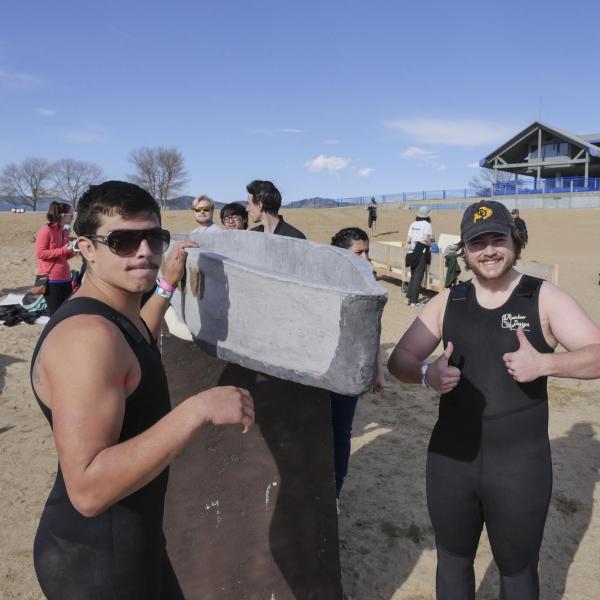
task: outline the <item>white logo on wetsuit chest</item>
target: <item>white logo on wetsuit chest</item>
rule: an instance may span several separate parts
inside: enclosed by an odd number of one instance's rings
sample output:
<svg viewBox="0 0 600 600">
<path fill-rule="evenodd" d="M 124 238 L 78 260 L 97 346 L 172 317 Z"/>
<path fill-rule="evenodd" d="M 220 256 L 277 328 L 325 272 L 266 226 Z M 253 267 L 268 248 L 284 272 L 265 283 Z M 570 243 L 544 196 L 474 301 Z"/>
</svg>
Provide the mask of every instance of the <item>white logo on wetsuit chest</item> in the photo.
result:
<svg viewBox="0 0 600 600">
<path fill-rule="evenodd" d="M 527 317 L 519 314 L 515 315 L 511 313 L 507 313 L 502 315 L 501 322 L 501 327 L 506 329 L 515 330 L 521 328 L 525 331 L 530 331 L 530 323 L 526 321 Z"/>
</svg>

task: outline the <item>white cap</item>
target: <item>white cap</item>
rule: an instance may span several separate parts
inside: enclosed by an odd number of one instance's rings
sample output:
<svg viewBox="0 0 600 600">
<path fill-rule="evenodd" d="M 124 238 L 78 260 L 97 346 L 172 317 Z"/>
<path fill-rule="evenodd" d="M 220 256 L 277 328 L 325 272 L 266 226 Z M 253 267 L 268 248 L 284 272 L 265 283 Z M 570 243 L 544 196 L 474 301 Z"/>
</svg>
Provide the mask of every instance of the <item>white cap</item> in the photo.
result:
<svg viewBox="0 0 600 600">
<path fill-rule="evenodd" d="M 417 216 L 421 218 L 426 218 L 430 216 L 431 214 L 431 210 L 426 206 L 422 206 L 418 209 L 417 214 Z"/>
</svg>

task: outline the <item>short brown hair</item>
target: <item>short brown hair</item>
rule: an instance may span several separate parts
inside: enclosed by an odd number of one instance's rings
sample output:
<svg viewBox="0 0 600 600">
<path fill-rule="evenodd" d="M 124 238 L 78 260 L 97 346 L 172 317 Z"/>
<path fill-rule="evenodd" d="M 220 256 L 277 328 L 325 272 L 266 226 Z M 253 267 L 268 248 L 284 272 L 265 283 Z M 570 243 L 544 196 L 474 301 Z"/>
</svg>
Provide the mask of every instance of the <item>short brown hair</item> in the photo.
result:
<svg viewBox="0 0 600 600">
<path fill-rule="evenodd" d="M 67 203 L 54 201 L 51 202 L 47 211 L 47 219 L 48 223 L 56 223 L 60 221 L 61 215 L 71 212 L 73 212 L 72 206 Z"/>
<path fill-rule="evenodd" d="M 140 214 L 147 214 L 155 216 L 160 224 L 161 220 L 160 208 L 154 199 L 147 191 L 132 183 L 120 181 L 107 181 L 97 185 L 91 185 L 86 192 L 82 195 L 77 204 L 77 218 L 74 224 L 73 228 L 78 235 L 84 235 L 95 234 L 100 224 L 100 215 L 110 216 L 118 215 L 125 219 L 129 219 Z"/>
<path fill-rule="evenodd" d="M 252 197 L 252 203 L 257 204 L 263 202 L 262 211 L 273 215 L 277 215 L 282 203 L 282 198 L 280 192 L 271 181 L 263 180 L 254 180 L 246 186 L 247 191 Z"/>
</svg>

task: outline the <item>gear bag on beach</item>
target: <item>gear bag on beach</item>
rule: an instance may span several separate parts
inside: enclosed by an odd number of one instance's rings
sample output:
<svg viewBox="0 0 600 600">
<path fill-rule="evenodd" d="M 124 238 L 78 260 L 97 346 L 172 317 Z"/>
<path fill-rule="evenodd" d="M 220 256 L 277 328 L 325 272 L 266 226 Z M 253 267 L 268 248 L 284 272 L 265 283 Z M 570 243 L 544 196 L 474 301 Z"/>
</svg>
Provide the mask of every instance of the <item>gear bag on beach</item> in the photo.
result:
<svg viewBox="0 0 600 600">
<path fill-rule="evenodd" d="M 36 275 L 33 286 L 30 290 L 32 294 L 37 295 L 45 295 L 47 286 L 49 279 L 50 273 L 55 265 L 55 262 L 50 269 L 46 274 Z"/>
</svg>

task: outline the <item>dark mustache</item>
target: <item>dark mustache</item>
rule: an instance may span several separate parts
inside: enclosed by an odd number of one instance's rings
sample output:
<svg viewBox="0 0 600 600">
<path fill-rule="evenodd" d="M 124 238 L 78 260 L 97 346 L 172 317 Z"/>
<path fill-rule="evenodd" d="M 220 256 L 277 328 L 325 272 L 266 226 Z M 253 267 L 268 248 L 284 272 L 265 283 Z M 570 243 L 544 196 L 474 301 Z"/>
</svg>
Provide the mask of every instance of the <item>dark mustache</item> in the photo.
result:
<svg viewBox="0 0 600 600">
<path fill-rule="evenodd" d="M 126 270 L 133 270 L 143 268 L 154 269 L 158 270 L 160 268 L 160 264 L 158 264 L 151 262 L 143 262 L 145 263 L 140 263 L 135 265 L 131 265 L 127 267 L 126 266 Z"/>
</svg>

